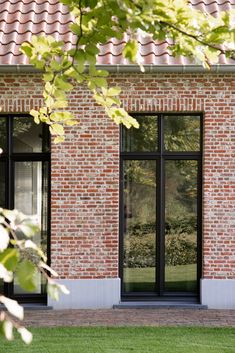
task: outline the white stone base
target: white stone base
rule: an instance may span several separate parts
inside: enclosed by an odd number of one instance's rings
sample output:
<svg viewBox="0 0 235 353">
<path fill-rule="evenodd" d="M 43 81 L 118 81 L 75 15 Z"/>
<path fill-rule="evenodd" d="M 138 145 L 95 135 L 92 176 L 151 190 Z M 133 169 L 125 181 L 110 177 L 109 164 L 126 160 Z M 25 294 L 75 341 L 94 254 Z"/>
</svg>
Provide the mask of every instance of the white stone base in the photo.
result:
<svg viewBox="0 0 235 353">
<path fill-rule="evenodd" d="M 115 278 L 113 279 L 89 279 L 67 280 L 57 280 L 58 283 L 66 286 L 71 293 L 68 295 L 61 294 L 58 302 L 53 300 L 48 296 L 48 305 L 53 307 L 53 309 L 89 309 L 110 308 L 114 305 L 119 304 L 120 300 L 120 278 Z"/>
<path fill-rule="evenodd" d="M 221 279 L 201 279 L 201 304 L 207 305 L 209 309 L 235 309 L 235 279 L 219 280 Z"/>
</svg>

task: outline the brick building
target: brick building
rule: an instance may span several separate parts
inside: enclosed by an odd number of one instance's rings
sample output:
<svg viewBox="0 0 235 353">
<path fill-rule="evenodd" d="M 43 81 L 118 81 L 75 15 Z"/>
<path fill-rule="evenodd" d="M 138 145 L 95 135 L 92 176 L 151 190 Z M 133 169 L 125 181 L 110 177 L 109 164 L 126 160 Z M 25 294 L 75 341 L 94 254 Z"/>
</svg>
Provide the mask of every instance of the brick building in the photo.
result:
<svg viewBox="0 0 235 353">
<path fill-rule="evenodd" d="M 234 109 L 235 97 L 234 63 L 221 56 L 221 63 L 208 72 L 198 65 L 193 65 L 185 58 L 172 59 L 167 52 L 166 43 L 156 45 L 146 39 L 141 39 L 141 52 L 146 64 L 146 73 L 140 73 L 137 66 L 126 64 L 120 56 L 122 44 L 111 42 L 101 48 L 98 64 L 110 71 L 110 84 L 121 86 L 123 106 L 140 122 L 140 130 L 127 130 L 114 125 L 94 102 L 90 93 L 83 87 L 77 87 L 70 96 L 70 108 L 78 117 L 80 124 L 67 129 L 65 144 L 50 146 L 47 128 L 34 125 L 28 115 L 31 108 L 37 109 L 42 103 L 42 86 L 41 75 L 32 68 L 18 51 L 20 43 L 29 39 L 32 33 L 52 33 L 70 45 L 71 39 L 67 30 L 70 17 L 66 9 L 55 0 L 45 1 L 0 1 L 0 103 L 1 107 L 0 124 L 0 146 L 3 150 L 0 159 L 0 206 L 11 208 L 16 207 L 26 213 L 36 213 L 41 221 L 42 231 L 37 239 L 48 252 L 52 266 L 59 274 L 59 281 L 66 284 L 71 292 L 70 296 L 62 296 L 58 304 L 47 299 L 43 281 L 38 277 L 38 289 L 34 294 L 23 293 L 16 283 L 1 289 L 24 302 L 47 303 L 57 308 L 68 308 L 109 307 L 127 301 L 164 301 L 205 304 L 210 308 L 235 308 L 235 113 Z M 234 0 L 227 1 L 221 4 L 208 0 L 195 5 L 211 13 L 235 7 Z"/>
</svg>

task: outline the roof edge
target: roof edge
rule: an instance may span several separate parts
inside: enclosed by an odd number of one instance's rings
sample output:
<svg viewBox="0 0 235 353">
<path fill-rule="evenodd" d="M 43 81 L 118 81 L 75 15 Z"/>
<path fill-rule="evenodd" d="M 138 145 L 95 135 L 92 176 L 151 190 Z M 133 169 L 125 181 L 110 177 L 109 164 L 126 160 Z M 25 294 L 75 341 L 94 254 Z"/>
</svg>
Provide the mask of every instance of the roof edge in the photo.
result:
<svg viewBox="0 0 235 353">
<path fill-rule="evenodd" d="M 224 73 L 235 72 L 235 64 L 219 64 L 211 66 L 210 70 L 206 69 L 201 65 L 152 65 L 154 64 L 148 65 L 143 66 L 146 71 L 142 72 L 139 65 L 119 65 L 121 64 L 114 65 L 110 64 L 106 65 L 96 65 L 96 68 L 99 69 L 106 70 L 111 73 L 154 73 L 161 72 L 188 73 L 192 72 L 193 73 L 211 73 L 209 72 Z M 0 64 L 0 73 L 38 73 L 42 72 L 31 65 L 27 65 L 19 64 L 14 65 Z"/>
</svg>

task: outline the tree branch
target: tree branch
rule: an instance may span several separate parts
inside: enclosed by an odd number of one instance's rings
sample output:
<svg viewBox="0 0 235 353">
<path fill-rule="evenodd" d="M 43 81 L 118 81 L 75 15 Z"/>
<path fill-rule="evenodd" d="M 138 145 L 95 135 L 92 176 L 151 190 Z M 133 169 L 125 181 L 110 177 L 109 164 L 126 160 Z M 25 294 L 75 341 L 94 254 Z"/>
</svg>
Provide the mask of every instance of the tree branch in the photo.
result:
<svg viewBox="0 0 235 353">
<path fill-rule="evenodd" d="M 204 46 L 208 47 L 215 50 L 219 51 L 220 53 L 225 55 L 229 53 L 232 60 L 235 60 L 235 54 L 233 54 L 233 52 L 229 50 L 225 50 L 212 44 L 205 41 L 199 38 L 198 36 L 191 33 L 189 33 L 173 24 L 164 21 L 160 21 L 159 23 L 164 26 L 167 26 L 184 35 L 185 36 L 186 36 L 193 39 Z"/>
</svg>

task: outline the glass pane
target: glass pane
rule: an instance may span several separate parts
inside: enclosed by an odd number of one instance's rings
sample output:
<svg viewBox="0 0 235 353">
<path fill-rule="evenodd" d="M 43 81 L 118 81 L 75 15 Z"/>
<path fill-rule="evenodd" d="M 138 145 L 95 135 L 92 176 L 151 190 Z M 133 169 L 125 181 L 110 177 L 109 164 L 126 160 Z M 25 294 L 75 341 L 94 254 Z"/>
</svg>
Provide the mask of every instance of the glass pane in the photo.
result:
<svg viewBox="0 0 235 353">
<path fill-rule="evenodd" d="M 165 150 L 172 151 L 200 151 L 200 116 L 164 116 L 164 146 Z"/>
<path fill-rule="evenodd" d="M 124 178 L 125 183 L 124 188 L 124 262 L 123 266 L 124 278 L 124 292 L 151 292 L 155 290 L 155 267 L 156 259 L 155 255 L 156 251 L 156 167 L 156 161 L 136 160 L 125 161 L 124 168 Z"/>
<path fill-rule="evenodd" d="M 41 231 L 34 236 L 34 241 L 43 248 L 46 253 L 47 245 L 47 230 L 48 226 L 47 221 L 48 174 L 48 162 L 28 162 L 15 162 L 15 190 L 14 207 L 19 210 L 28 215 L 37 215 L 38 220 L 41 225 Z M 35 293 L 40 293 L 45 291 L 45 283 L 43 282 L 40 273 L 37 276 L 37 281 L 38 285 Z M 24 291 L 20 288 L 16 282 L 14 284 L 14 294 L 24 293 Z"/>
<path fill-rule="evenodd" d="M 44 129 L 42 124 L 38 125 L 34 123 L 33 119 L 30 117 L 14 117 L 13 122 L 13 152 L 25 152 L 29 153 L 36 152 L 43 152 L 48 151 L 48 145 L 46 136 L 45 135 Z"/>
<path fill-rule="evenodd" d="M 7 137 L 6 122 L 6 118 L 4 117 L 0 117 L 0 154 L 3 150 L 3 152 L 6 152 L 7 142 Z"/>
<path fill-rule="evenodd" d="M 166 202 L 165 219 L 165 291 L 194 292 L 197 290 L 197 167 L 197 161 L 183 160 L 168 160 L 165 165 L 166 177 L 165 202 Z"/>
<path fill-rule="evenodd" d="M 0 163 L 0 207 L 6 207 L 5 202 L 5 163 L 1 162 Z"/>
<path fill-rule="evenodd" d="M 158 136 L 157 132 L 158 130 L 157 126 L 158 122 L 158 116 L 135 116 L 135 119 L 139 122 L 140 126 L 138 129 L 134 128 L 128 129 L 124 127 L 122 129 L 122 151 L 127 152 L 142 152 L 146 151 L 151 152 L 157 151 Z"/>
</svg>

